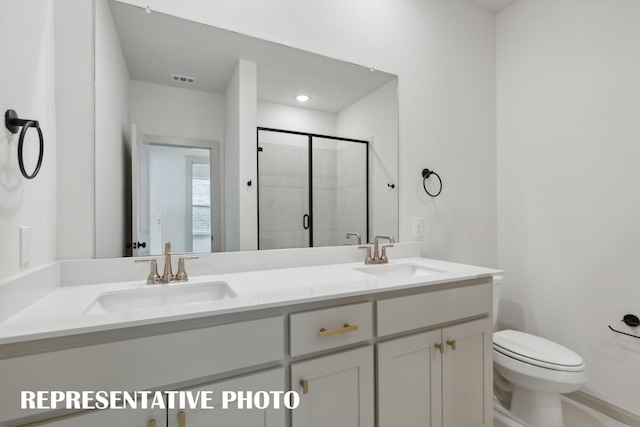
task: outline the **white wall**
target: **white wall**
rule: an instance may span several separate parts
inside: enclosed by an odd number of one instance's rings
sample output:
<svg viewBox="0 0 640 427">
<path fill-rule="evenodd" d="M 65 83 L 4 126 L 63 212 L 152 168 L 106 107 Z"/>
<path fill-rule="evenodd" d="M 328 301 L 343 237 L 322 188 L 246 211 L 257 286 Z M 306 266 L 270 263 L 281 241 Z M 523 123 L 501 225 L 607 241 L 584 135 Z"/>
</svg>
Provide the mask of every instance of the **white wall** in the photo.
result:
<svg viewBox="0 0 640 427">
<path fill-rule="evenodd" d="M 369 157 L 370 177 L 369 182 L 370 210 L 369 214 L 370 220 L 369 241 L 373 241 L 374 235 L 392 235 L 397 236 L 398 226 L 398 181 L 398 152 L 397 147 L 399 127 L 398 118 L 398 79 L 389 82 L 369 95 L 345 109 L 338 114 L 338 134 L 342 137 L 365 140 L 369 141 Z M 388 184 L 396 185 L 391 189 Z"/>
<path fill-rule="evenodd" d="M 376 0 L 302 2 L 295 0 L 279 0 L 275 2 L 244 0 L 229 2 L 221 0 L 180 2 L 155 0 L 153 9 L 343 60 L 368 66 L 399 75 L 400 147 L 399 174 L 400 224 L 399 238 L 404 241 L 412 238 L 412 217 L 423 217 L 425 221 L 424 255 L 456 261 L 489 266 L 496 264 L 495 39 L 495 16 L 462 0 Z M 440 197 L 432 201 L 422 190 L 421 171 L 425 166 L 435 170 L 444 178 L 445 189 Z M 143 0 L 127 0 L 128 3 L 146 6 Z"/>
<path fill-rule="evenodd" d="M 10 0 L 3 2 L 0 17 L 0 40 L 2 44 L 0 51 L 0 65 L 2 80 L 0 87 L 0 109 L 3 116 L 0 134 L 0 280 L 55 260 L 56 182 L 56 125 L 54 89 L 54 14 L 53 3 L 34 0 Z M 33 180 L 23 178 L 19 168 L 17 154 L 18 136 L 9 132 L 4 125 L 4 114 L 7 109 L 15 110 L 21 118 L 38 120 L 44 137 L 44 155 L 41 170 Z M 32 226 L 32 261 L 26 266 L 20 266 L 19 226 Z M 30 129 L 25 139 L 25 164 L 28 174 L 33 171 L 37 160 L 39 143 L 36 130 Z"/>
<path fill-rule="evenodd" d="M 257 70 L 256 63 L 240 59 L 238 64 L 228 84 L 225 97 L 225 250 L 257 250 L 257 185 L 247 185 L 250 180 L 253 184 L 257 183 L 257 141 L 256 137 L 257 117 Z"/>
<path fill-rule="evenodd" d="M 308 109 L 294 107 L 262 101 L 258 101 L 257 106 L 258 107 L 257 114 L 258 126 L 292 131 L 312 133 L 332 136 L 336 136 L 337 116 L 336 114 Z"/>
<path fill-rule="evenodd" d="M 56 231 L 56 254 L 58 259 L 91 258 L 95 257 L 95 180 L 94 77 L 94 2 L 83 0 L 55 0 L 54 4 L 55 22 L 55 97 L 57 142 L 56 161 L 57 200 Z M 26 20 L 24 27 L 33 25 Z"/>
<path fill-rule="evenodd" d="M 127 152 L 130 141 L 129 103 L 130 77 L 107 0 L 96 0 L 95 5 L 95 133 L 95 146 L 96 224 L 100 224 L 96 229 L 96 258 L 119 257 L 125 254 L 126 222 L 129 191 L 126 187 L 129 182 L 124 178 L 129 173 L 130 164 L 127 160 Z"/>
<path fill-rule="evenodd" d="M 142 133 L 150 135 L 173 136 L 194 139 L 224 141 L 224 95 L 202 91 L 131 80 L 131 123 L 137 124 Z"/>
<path fill-rule="evenodd" d="M 620 320 L 625 313 L 638 313 L 640 298 L 637 272 L 640 258 L 640 142 L 638 128 L 640 113 L 640 3 L 633 0 L 521 0 L 499 14 L 497 24 L 498 127 L 499 267 L 507 270 L 500 319 L 502 327 L 515 327 L 556 341 L 578 352 L 586 360 L 589 378 L 584 391 L 640 415 L 637 385 L 640 381 L 640 344 L 618 341 L 607 325 L 626 329 Z"/>
</svg>

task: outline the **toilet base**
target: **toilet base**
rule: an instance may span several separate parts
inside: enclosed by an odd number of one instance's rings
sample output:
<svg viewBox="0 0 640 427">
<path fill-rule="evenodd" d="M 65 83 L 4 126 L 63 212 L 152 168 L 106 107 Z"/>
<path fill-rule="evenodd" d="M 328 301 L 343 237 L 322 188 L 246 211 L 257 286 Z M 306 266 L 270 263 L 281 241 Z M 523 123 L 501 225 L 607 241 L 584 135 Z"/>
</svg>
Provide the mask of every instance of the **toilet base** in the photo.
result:
<svg viewBox="0 0 640 427">
<path fill-rule="evenodd" d="M 511 399 L 510 412 L 519 419 L 523 421 L 528 427 L 564 427 L 560 394 L 556 393 L 548 393 L 528 390 L 518 386 L 514 385 Z"/>
</svg>

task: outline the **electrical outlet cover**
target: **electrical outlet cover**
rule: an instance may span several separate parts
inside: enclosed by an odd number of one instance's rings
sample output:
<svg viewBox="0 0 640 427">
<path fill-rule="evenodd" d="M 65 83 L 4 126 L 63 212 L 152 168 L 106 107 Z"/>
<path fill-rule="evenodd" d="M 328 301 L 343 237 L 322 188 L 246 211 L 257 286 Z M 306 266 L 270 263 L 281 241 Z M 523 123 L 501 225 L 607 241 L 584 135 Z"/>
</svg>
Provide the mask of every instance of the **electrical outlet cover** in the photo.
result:
<svg viewBox="0 0 640 427">
<path fill-rule="evenodd" d="M 20 265 L 23 266 L 29 264 L 31 260 L 32 252 L 32 226 L 20 226 L 19 230 L 20 238 Z"/>
</svg>

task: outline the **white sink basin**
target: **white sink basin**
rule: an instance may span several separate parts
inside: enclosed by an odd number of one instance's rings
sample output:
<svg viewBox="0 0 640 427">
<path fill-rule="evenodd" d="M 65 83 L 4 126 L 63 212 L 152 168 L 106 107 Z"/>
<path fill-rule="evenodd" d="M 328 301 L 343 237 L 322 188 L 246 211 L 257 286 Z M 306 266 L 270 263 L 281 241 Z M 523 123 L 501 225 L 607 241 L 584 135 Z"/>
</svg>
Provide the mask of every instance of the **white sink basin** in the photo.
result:
<svg viewBox="0 0 640 427">
<path fill-rule="evenodd" d="M 233 298 L 238 296 L 226 281 L 195 284 L 152 285 L 142 289 L 126 290 L 102 293 L 84 309 L 83 314 L 116 313 L 129 312 L 144 309 L 181 306 L 207 303 L 219 300 Z"/>
<path fill-rule="evenodd" d="M 385 279 L 399 279 L 426 276 L 441 273 L 445 271 L 421 265 L 413 264 L 385 264 L 383 265 L 372 266 L 357 268 L 355 270 Z"/>
</svg>

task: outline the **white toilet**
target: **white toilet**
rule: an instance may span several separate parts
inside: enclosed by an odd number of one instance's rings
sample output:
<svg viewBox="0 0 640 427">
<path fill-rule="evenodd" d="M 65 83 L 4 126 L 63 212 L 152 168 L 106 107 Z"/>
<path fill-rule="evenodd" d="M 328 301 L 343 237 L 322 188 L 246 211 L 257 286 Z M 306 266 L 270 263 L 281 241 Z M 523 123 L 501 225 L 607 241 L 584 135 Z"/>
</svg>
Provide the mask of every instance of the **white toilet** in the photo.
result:
<svg viewBox="0 0 640 427">
<path fill-rule="evenodd" d="M 578 390 L 587 380 L 585 363 L 578 354 L 556 343 L 534 335 L 512 330 L 506 330 L 493 333 L 494 389 L 496 397 L 512 416 L 529 427 L 563 427 L 563 421 L 560 394 Z M 494 328 L 496 323 L 499 301 L 500 286 L 503 278 L 497 275 L 494 279 Z"/>
</svg>

